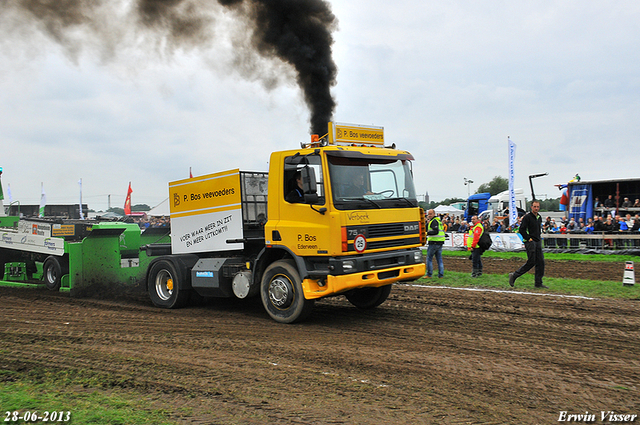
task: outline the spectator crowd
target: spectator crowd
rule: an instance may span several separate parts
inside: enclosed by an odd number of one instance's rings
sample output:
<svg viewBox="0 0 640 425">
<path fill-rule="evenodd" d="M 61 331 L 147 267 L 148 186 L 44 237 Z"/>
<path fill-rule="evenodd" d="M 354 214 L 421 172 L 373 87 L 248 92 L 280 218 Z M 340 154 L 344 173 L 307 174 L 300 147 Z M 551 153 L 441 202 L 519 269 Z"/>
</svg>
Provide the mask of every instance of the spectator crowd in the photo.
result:
<svg viewBox="0 0 640 425">
<path fill-rule="evenodd" d="M 150 216 L 145 214 L 144 216 L 137 217 L 133 220 L 139 225 L 139 227 L 143 230 L 147 228 L 170 228 L 170 216 Z"/>
<path fill-rule="evenodd" d="M 565 216 L 557 220 L 549 216 L 545 217 L 544 212 L 539 213 L 543 218 L 542 230 L 545 246 L 549 248 L 566 248 L 568 244 L 573 248 L 577 248 L 580 241 L 579 234 L 601 234 L 605 236 L 601 239 L 585 239 L 584 242 L 587 246 L 596 248 L 607 247 L 615 248 L 640 247 L 640 239 L 607 239 L 605 235 L 640 233 L 640 213 L 616 214 L 616 210 L 607 211 L 611 201 L 607 199 L 604 203 L 594 205 L 600 208 L 595 215 L 585 221 L 582 217 L 576 221 L 573 217 L 568 220 Z M 523 217 L 519 217 L 517 223 L 509 225 L 508 218 L 500 219 L 494 217 L 493 222 L 483 221 L 484 229 L 492 233 L 517 233 Z M 452 216 L 443 213 L 440 217 L 446 232 L 461 233 L 468 232 L 470 227 L 462 216 Z M 544 238 L 544 234 L 559 234 L 576 235 L 576 237 L 558 238 Z M 634 204 L 625 197 L 623 207 L 640 207 L 640 200 L 636 199 Z"/>
<path fill-rule="evenodd" d="M 469 223 L 464 220 L 463 216 L 451 216 L 448 214 L 440 214 L 440 218 L 445 228 L 445 232 L 464 233 L 469 231 L 470 227 Z M 519 216 L 518 223 L 510 227 L 507 219 L 500 220 L 496 217 L 491 224 L 487 220 L 483 221 L 483 225 L 486 230 L 492 233 L 513 233 L 518 231 L 519 226 L 521 219 Z"/>
</svg>

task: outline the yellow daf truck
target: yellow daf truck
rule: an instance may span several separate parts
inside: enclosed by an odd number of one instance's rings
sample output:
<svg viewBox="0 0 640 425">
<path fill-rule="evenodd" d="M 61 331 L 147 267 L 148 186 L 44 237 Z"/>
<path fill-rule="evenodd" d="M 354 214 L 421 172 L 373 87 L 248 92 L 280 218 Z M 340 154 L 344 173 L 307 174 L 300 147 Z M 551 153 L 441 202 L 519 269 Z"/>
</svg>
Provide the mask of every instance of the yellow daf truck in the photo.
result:
<svg viewBox="0 0 640 425">
<path fill-rule="evenodd" d="M 171 219 L 171 245 L 149 245 L 143 248 L 153 257 L 147 272 L 147 289 L 154 304 L 160 307 L 173 308 L 186 305 L 192 293 L 207 297 L 230 297 L 245 298 L 259 295 L 269 316 L 280 323 L 291 323 L 302 320 L 310 314 L 316 299 L 343 294 L 355 306 L 362 309 L 374 308 L 387 300 L 394 282 L 415 280 L 426 273 L 421 248 L 425 244 L 424 212 L 418 207 L 411 169 L 412 154 L 384 145 L 384 128 L 329 123 L 327 136 L 312 136 L 312 141 L 299 149 L 272 153 L 268 173 L 233 170 L 171 182 L 169 188 Z"/>
</svg>

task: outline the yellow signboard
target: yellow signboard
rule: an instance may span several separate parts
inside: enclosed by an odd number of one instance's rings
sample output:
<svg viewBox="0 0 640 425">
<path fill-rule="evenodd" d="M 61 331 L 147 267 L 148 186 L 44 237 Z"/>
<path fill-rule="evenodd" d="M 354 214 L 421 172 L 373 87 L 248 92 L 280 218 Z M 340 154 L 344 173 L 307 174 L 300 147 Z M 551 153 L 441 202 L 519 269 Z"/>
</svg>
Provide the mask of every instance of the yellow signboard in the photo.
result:
<svg viewBox="0 0 640 425">
<path fill-rule="evenodd" d="M 329 144 L 356 144 L 377 145 L 384 146 L 384 127 L 368 126 L 363 126 L 351 124 L 333 123 L 329 122 Z"/>
<path fill-rule="evenodd" d="M 186 179 L 169 183 L 171 222 L 171 236 L 172 252 L 177 254 L 242 249 L 244 244 L 235 242 L 243 238 L 241 199 L 240 177 L 239 169 L 229 171 Z"/>
<path fill-rule="evenodd" d="M 75 225 L 71 224 L 54 224 L 52 230 L 52 236 L 57 237 L 71 236 L 75 236 Z"/>
<path fill-rule="evenodd" d="M 170 210 L 172 218 L 189 215 L 196 215 L 214 211 L 234 209 L 240 209 L 241 199 L 239 169 L 177 181 L 169 183 L 170 201 Z"/>
</svg>

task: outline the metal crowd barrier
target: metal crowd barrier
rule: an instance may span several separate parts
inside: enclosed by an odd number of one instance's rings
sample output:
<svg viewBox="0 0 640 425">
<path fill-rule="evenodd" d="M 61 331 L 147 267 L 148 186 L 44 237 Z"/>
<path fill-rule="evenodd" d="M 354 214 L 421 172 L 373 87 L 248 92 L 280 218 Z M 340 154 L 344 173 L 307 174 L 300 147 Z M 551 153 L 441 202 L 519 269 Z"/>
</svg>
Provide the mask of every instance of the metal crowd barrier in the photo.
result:
<svg viewBox="0 0 640 425">
<path fill-rule="evenodd" d="M 600 232 L 594 232 L 593 234 L 579 233 L 569 233 L 565 234 L 549 233 L 542 234 L 545 248 L 574 249 L 584 248 L 601 249 L 629 249 L 640 248 L 640 232 L 627 233 L 623 232 L 612 233 Z"/>
</svg>

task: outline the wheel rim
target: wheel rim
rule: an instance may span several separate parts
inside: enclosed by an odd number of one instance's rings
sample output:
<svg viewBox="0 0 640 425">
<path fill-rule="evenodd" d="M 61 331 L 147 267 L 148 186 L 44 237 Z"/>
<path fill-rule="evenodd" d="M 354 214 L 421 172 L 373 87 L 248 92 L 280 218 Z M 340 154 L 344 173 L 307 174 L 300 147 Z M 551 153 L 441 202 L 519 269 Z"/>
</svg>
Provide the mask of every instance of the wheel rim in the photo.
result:
<svg viewBox="0 0 640 425">
<path fill-rule="evenodd" d="M 285 275 L 277 275 L 271 280 L 269 287 L 269 299 L 274 306 L 280 309 L 288 308 L 291 304 L 293 299 L 293 288 L 290 280 Z"/>
<path fill-rule="evenodd" d="M 170 299 L 174 292 L 173 281 L 171 274 L 166 270 L 160 270 L 156 276 L 155 284 L 156 292 L 158 296 L 161 300 L 166 301 Z"/>
<path fill-rule="evenodd" d="M 46 271 L 46 277 L 48 282 L 53 284 L 54 283 L 57 281 L 57 274 L 54 267 L 50 266 L 52 267 L 48 267 Z"/>
</svg>

